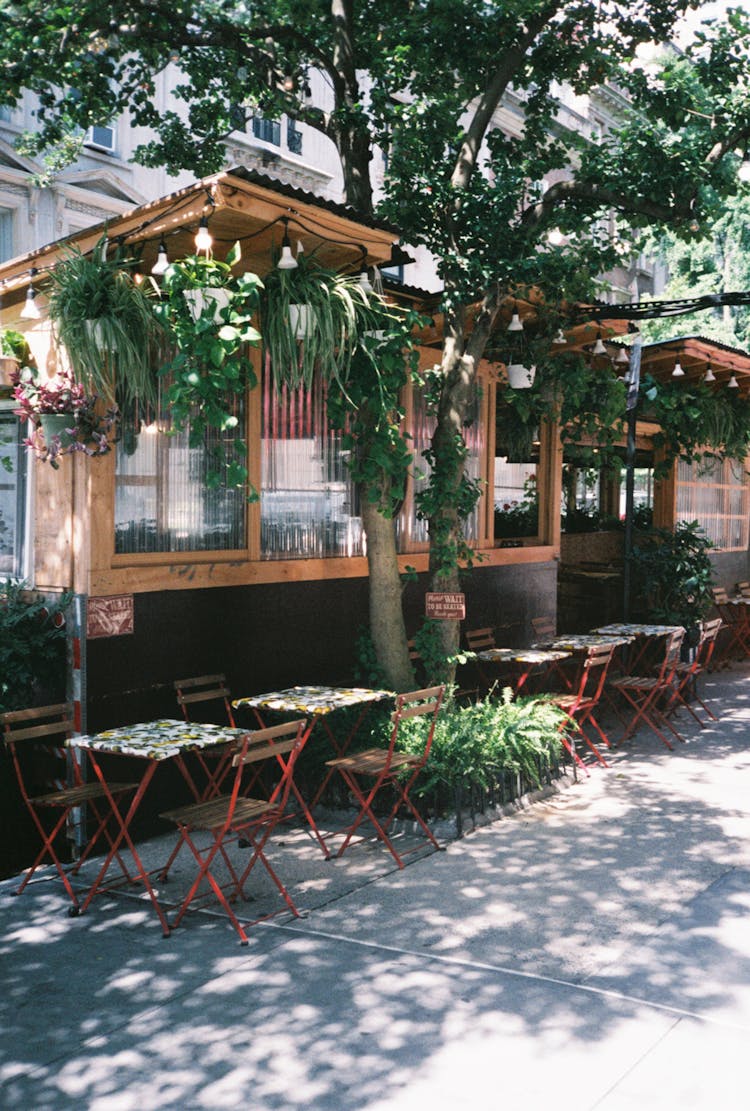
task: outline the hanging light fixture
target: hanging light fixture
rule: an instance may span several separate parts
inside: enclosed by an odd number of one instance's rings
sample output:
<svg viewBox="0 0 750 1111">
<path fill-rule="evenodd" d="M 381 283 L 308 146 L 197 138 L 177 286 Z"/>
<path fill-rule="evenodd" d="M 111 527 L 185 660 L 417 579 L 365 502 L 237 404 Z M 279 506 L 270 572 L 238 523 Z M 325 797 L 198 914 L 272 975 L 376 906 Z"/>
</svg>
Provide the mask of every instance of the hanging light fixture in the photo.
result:
<svg viewBox="0 0 750 1111">
<path fill-rule="evenodd" d="M 590 354 L 597 356 L 608 355 L 607 350 L 602 340 L 600 331 Z"/>
<path fill-rule="evenodd" d="M 523 331 L 523 325 L 518 312 L 517 304 L 516 302 L 510 322 L 507 329 L 510 332 L 516 332 Z"/>
<path fill-rule="evenodd" d="M 159 276 L 165 273 L 169 266 L 169 261 L 166 244 L 163 236 L 159 242 L 158 250 L 156 260 L 151 270 L 152 275 Z"/>
<path fill-rule="evenodd" d="M 685 372 L 680 363 L 679 356 L 677 356 L 674 367 L 672 373 L 673 378 L 685 376 Z"/>
<path fill-rule="evenodd" d="M 629 355 L 628 350 L 624 347 L 620 348 L 616 357 L 615 362 L 617 365 L 622 366 L 629 364 Z"/>
<path fill-rule="evenodd" d="M 739 385 L 736 379 L 734 372 L 733 372 L 727 384 L 727 389 L 738 389 Z"/>
<path fill-rule="evenodd" d="M 38 273 L 37 269 L 32 267 L 29 271 L 29 284 L 27 289 L 25 302 L 20 314 L 21 319 L 30 320 L 37 320 L 41 318 L 41 313 L 35 299 L 36 293 L 33 283 L 33 279 Z"/>
<path fill-rule="evenodd" d="M 374 290 L 369 278 L 366 260 L 366 254 L 363 250 L 363 255 L 361 268 L 358 281 L 361 289 L 367 294 L 372 293 Z"/>
<path fill-rule="evenodd" d="M 298 267 L 298 262 L 292 253 L 290 240 L 288 233 L 288 218 L 283 217 L 284 229 L 284 235 L 282 241 L 282 247 L 281 254 L 276 267 L 281 270 L 291 270 Z"/>
<path fill-rule="evenodd" d="M 197 251 L 202 251 L 209 252 L 213 244 L 213 238 L 208 228 L 208 217 L 205 215 L 201 217 L 198 230 L 195 237 L 195 246 Z"/>
<path fill-rule="evenodd" d="M 703 379 L 704 383 L 710 383 L 716 381 L 710 362 L 709 362 Z"/>
</svg>

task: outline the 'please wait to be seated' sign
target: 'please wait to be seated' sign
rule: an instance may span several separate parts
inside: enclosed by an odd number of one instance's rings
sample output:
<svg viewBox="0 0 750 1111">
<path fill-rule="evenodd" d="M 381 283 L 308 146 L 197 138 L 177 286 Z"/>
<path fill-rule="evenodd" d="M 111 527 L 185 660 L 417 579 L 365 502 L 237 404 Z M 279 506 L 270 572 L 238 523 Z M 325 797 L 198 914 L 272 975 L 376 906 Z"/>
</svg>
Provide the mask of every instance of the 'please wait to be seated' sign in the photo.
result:
<svg viewBox="0 0 750 1111">
<path fill-rule="evenodd" d="M 425 594 L 425 617 L 440 620 L 463 620 L 465 616 L 465 593 L 429 592 Z"/>
</svg>

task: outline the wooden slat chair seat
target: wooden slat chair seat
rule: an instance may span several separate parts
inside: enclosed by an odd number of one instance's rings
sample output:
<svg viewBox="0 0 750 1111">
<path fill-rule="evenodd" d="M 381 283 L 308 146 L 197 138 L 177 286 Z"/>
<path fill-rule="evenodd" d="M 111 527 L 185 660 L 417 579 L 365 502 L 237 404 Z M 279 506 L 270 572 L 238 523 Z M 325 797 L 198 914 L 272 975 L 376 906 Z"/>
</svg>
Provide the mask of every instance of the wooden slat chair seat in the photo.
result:
<svg viewBox="0 0 750 1111">
<path fill-rule="evenodd" d="M 102 835 L 112 846 L 112 840 L 107 825 L 112 813 L 107 792 L 101 782 L 84 782 L 79 764 L 66 746 L 74 731 L 72 706 L 68 702 L 46 706 L 6 712 L 0 715 L 4 743 L 12 759 L 22 799 L 42 840 L 42 847 L 19 886 L 12 894 L 21 895 L 37 869 L 47 857 L 55 867 L 71 902 L 70 914 L 78 914 L 79 901 L 68 877 L 77 873 Z M 71 868 L 64 867 L 55 848 L 55 839 L 64 830 L 73 809 L 87 804 L 97 824 L 81 855 Z M 72 784 L 42 791 L 31 787 L 33 748 L 43 745 L 56 781 L 66 783 L 71 776 Z M 116 805 L 121 796 L 137 791 L 138 783 L 115 782 L 107 785 Z M 42 816 L 47 811 L 57 811 L 51 831 L 46 828 Z M 127 877 L 128 871 L 118 853 L 117 858 Z"/>
<path fill-rule="evenodd" d="M 429 843 L 436 849 L 440 849 L 440 845 L 412 802 L 410 792 L 415 780 L 427 763 L 437 720 L 445 692 L 444 686 L 436 686 L 397 695 L 395 709 L 391 717 L 391 732 L 389 746 L 381 748 L 372 748 L 327 762 L 327 766 L 337 770 L 360 807 L 359 813 L 345 832 L 345 838 L 337 853 L 340 858 L 351 842 L 354 835 L 364 820 L 368 819 L 375 828 L 377 836 L 390 851 L 399 868 L 404 868 L 403 855 L 397 851 L 388 832 L 401 805 L 407 809 L 425 834 L 425 838 L 407 851 L 411 854 Z M 409 754 L 398 751 L 397 744 L 401 722 L 421 716 L 429 718 L 428 732 L 421 754 Z M 385 820 L 379 819 L 373 811 L 374 800 L 383 788 L 390 788 L 396 793 L 396 800 Z M 369 786 L 364 786 L 358 777 L 366 777 L 375 781 Z M 404 779 L 401 774 L 406 767 L 412 772 Z"/>
<path fill-rule="evenodd" d="M 249 732 L 238 745 L 227 746 L 230 765 L 235 771 L 231 792 L 163 812 L 161 817 L 176 824 L 179 832 L 178 850 L 184 843 L 188 846 L 198 866 L 196 875 L 170 926 L 177 927 L 194 901 L 210 898 L 210 894 L 198 896 L 200 885 L 205 881 L 234 926 L 242 945 L 248 944 L 247 927 L 288 910 L 297 918 L 299 913 L 288 891 L 267 858 L 264 848 L 275 827 L 284 816 L 293 780 L 294 767 L 307 738 L 307 719 L 300 720 Z M 231 903 L 246 898 L 245 886 L 252 870 L 260 860 L 282 897 L 284 906 L 249 922 L 240 920 Z M 243 794 L 243 779 L 247 769 L 256 770 L 261 764 L 276 773 L 276 782 L 268 798 L 253 798 Z M 232 842 L 251 849 L 250 859 L 241 871 L 234 866 L 227 850 Z M 222 884 L 211 869 L 218 857 L 226 866 L 230 879 Z"/>
<path fill-rule="evenodd" d="M 665 726 L 680 742 L 685 740 L 668 719 L 660 703 L 664 698 L 668 703 L 672 693 L 675 670 L 680 661 L 679 656 L 685 630 L 669 633 L 664 640 L 663 656 L 656 675 L 625 675 L 612 680 L 609 685 L 609 689 L 621 695 L 633 713 L 619 742 L 629 739 L 636 731 L 641 723 L 648 726 L 670 750 L 674 748 L 659 726 Z"/>
<path fill-rule="evenodd" d="M 476 690 L 477 694 L 488 691 L 498 685 L 508 685 L 510 681 L 510 670 L 503 671 L 490 665 L 491 671 L 479 660 L 473 660 L 469 666 L 473 665 L 479 684 Z M 463 631 L 466 648 L 469 652 L 476 653 L 497 648 L 495 633 L 493 627 L 481 627 Z"/>
<path fill-rule="evenodd" d="M 750 597 L 750 581 L 741 581 L 736 583 L 736 592 L 739 596 L 746 597 Z"/>
</svg>

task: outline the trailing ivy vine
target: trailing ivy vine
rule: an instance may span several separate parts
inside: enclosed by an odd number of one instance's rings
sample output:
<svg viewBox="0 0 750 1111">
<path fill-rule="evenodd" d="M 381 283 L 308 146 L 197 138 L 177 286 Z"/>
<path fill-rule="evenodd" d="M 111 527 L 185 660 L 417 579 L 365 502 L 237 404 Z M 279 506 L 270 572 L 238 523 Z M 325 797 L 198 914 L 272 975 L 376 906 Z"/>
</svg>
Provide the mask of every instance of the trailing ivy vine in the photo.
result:
<svg viewBox="0 0 750 1111">
<path fill-rule="evenodd" d="M 640 406 L 644 416 L 657 422 L 662 429 L 654 437 L 654 446 L 662 452 L 654 473 L 660 478 L 668 473 L 674 461 L 679 458 L 691 463 L 711 458 L 733 460 L 744 465 L 750 448 L 750 399 L 741 397 L 725 389 L 713 391 L 703 384 L 687 385 L 681 381 L 660 383 L 648 374 L 641 383 Z"/>
<path fill-rule="evenodd" d="M 224 262 L 205 256 L 190 256 L 171 265 L 163 276 L 163 299 L 156 310 L 170 332 L 176 348 L 174 356 L 159 372 L 167 382 L 167 396 L 174 430 L 188 429 L 190 447 L 202 446 L 209 427 L 231 435 L 231 452 L 217 444 L 215 461 L 207 477 L 208 484 L 247 487 L 251 497 L 257 498 L 257 492 L 248 488 L 247 447 L 236 413 L 236 399 L 258 383 L 247 351 L 248 345 L 258 343 L 260 336 L 252 324 L 262 283 L 255 274 L 247 273 L 236 276 L 231 271 L 241 258 L 239 243 L 235 244 Z M 206 289 L 224 291 L 225 306 L 216 310 L 211 300 L 192 312 L 184 293 Z"/>
</svg>

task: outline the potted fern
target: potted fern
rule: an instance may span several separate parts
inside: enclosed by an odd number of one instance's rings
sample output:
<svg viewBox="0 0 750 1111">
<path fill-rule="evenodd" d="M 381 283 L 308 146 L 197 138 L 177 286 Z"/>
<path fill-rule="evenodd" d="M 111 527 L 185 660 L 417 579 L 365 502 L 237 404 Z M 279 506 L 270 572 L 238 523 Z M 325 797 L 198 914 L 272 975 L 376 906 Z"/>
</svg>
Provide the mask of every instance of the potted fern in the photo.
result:
<svg viewBox="0 0 750 1111">
<path fill-rule="evenodd" d="M 117 385 L 125 400 L 139 399 L 154 402 L 156 394 L 156 380 L 154 372 L 154 355 L 163 334 L 146 287 L 135 282 L 131 269 L 134 260 L 124 259 L 119 251 L 108 257 L 106 253 L 106 239 L 102 239 L 88 255 L 74 247 L 51 270 L 48 304 L 58 343 L 66 350 L 74 378 L 91 394 L 97 394 L 112 403 Z"/>
</svg>

